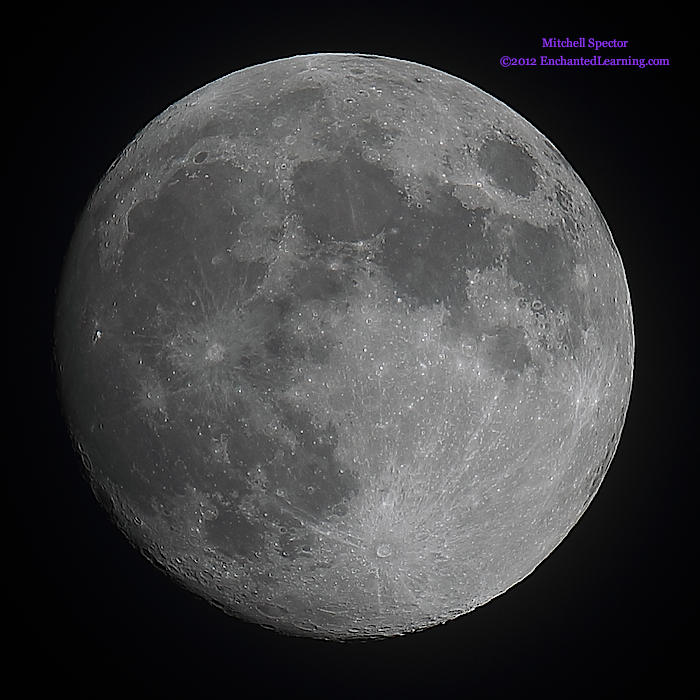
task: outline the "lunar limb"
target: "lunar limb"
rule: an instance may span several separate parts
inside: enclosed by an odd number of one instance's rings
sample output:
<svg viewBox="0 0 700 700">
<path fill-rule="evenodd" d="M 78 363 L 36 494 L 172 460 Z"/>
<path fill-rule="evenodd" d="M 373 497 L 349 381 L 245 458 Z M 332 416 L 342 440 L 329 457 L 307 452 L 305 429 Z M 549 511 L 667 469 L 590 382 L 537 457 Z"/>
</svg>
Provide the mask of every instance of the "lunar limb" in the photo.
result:
<svg viewBox="0 0 700 700">
<path fill-rule="evenodd" d="M 319 54 L 275 61 L 225 76 L 171 106 L 136 137 L 103 178 L 82 214 L 67 256 L 56 309 L 56 358 L 64 413 L 94 491 L 132 543 L 177 581 L 231 614 L 292 634 L 339 639 L 393 636 L 445 622 L 493 599 L 529 574 L 563 540 L 597 492 L 618 444 L 630 396 L 634 346 L 631 306 L 623 266 L 606 222 L 583 183 L 550 141 L 504 104 L 462 80 L 415 63 L 373 56 Z"/>
</svg>

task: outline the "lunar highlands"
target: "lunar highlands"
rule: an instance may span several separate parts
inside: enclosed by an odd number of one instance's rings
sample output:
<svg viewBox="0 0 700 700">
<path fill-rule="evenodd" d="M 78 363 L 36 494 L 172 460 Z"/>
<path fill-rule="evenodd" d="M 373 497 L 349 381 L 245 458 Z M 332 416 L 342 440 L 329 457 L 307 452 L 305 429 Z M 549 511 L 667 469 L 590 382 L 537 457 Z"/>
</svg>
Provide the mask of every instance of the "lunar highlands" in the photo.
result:
<svg viewBox="0 0 700 700">
<path fill-rule="evenodd" d="M 65 262 L 56 305 L 55 355 L 60 394 L 69 430 L 95 494 L 133 544 L 176 581 L 231 614 L 290 634 L 339 639 L 394 636 L 448 621 L 493 599 L 529 574 L 567 535 L 597 492 L 618 444 L 630 396 L 634 345 L 631 306 L 623 266 L 606 222 L 587 189 L 557 149 L 521 116 L 476 87 L 432 68 L 378 56 L 319 54 L 274 61 L 225 76 L 174 104 L 136 136 L 95 189 L 78 223 Z"/>
</svg>

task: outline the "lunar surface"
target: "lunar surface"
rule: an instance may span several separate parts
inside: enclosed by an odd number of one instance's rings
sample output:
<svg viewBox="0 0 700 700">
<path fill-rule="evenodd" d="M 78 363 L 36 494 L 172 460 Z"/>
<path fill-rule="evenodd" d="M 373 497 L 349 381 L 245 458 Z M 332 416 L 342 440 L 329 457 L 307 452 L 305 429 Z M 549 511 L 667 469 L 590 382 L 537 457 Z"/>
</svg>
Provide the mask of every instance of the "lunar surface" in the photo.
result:
<svg viewBox="0 0 700 700">
<path fill-rule="evenodd" d="M 55 352 L 60 392 L 68 426 L 95 494 L 133 544 L 175 580 L 233 615 L 291 634 L 341 639 L 393 636 L 445 622 L 491 600 L 531 573 L 576 524 L 601 484 L 619 441 L 631 389 L 634 341 L 630 300 L 621 259 L 600 210 L 571 166 L 546 138 L 508 107 L 465 81 L 419 64 L 374 56 L 326 54 L 282 59 L 225 76 L 173 105 L 138 134 L 97 186 L 80 220 L 67 255 L 56 307 Z"/>
</svg>

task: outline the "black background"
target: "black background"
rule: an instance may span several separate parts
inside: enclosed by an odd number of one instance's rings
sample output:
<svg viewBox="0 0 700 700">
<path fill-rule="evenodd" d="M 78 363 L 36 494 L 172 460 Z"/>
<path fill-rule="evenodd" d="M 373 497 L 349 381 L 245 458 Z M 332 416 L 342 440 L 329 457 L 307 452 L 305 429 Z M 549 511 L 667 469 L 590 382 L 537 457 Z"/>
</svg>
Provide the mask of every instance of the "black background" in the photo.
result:
<svg viewBox="0 0 700 700">
<path fill-rule="evenodd" d="M 32 278 L 26 296 L 37 341 L 30 352 L 32 411 L 40 420 L 22 460 L 27 481 L 17 500 L 34 504 L 20 516 L 20 574 L 10 612 L 21 611 L 17 638 L 18 668 L 31 667 L 25 683 L 100 697 L 119 687 L 127 692 L 219 693 L 233 697 L 245 691 L 264 697 L 408 697 L 488 694 L 499 699 L 515 691 L 547 697 L 575 697 L 584 692 L 625 694 L 637 687 L 670 689 L 689 672 L 684 651 L 693 558 L 687 513 L 697 457 L 689 448 L 691 382 L 697 354 L 687 247 L 691 232 L 685 212 L 693 198 L 678 169 L 695 137 L 682 135 L 690 125 L 688 96 L 679 89 L 682 60 L 659 20 L 612 25 L 581 14 L 581 23 L 541 20 L 496 9 L 488 13 L 404 5 L 383 13 L 379 6 L 267 7 L 241 15 L 231 2 L 223 9 L 192 5 L 186 12 L 149 16 L 140 7 L 104 6 L 93 19 L 62 12 L 43 18 L 26 39 L 42 66 L 24 79 L 23 110 L 34 136 L 27 143 L 41 174 L 31 213 Z M 563 153 L 592 192 L 609 224 L 626 267 L 633 304 L 637 345 L 634 387 L 627 421 L 616 457 L 596 499 L 566 539 L 534 573 L 503 596 L 449 624 L 394 640 L 345 644 L 287 637 L 231 618 L 178 588 L 135 552 L 100 509 L 82 476 L 60 415 L 51 372 L 51 330 L 54 292 L 75 221 L 99 179 L 137 131 L 175 100 L 227 73 L 277 58 L 324 51 L 374 53 L 423 63 L 467 80 L 509 105 L 545 134 Z M 667 67 L 500 67 L 500 57 L 594 56 L 592 49 L 542 49 L 542 37 L 628 39 L 628 49 L 601 49 L 602 57 L 657 57 L 671 60 Z"/>
</svg>

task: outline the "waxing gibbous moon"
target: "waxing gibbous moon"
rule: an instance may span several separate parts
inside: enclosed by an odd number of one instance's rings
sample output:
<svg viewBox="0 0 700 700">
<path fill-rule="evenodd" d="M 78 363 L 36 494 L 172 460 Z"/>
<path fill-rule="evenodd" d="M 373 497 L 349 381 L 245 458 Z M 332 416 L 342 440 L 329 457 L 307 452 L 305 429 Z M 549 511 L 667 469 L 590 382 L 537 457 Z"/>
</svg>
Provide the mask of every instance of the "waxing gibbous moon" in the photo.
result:
<svg viewBox="0 0 700 700">
<path fill-rule="evenodd" d="M 319 54 L 274 61 L 222 77 L 171 106 L 135 137 L 97 186 L 80 218 L 67 255 L 56 306 L 55 357 L 64 415 L 95 494 L 134 545 L 181 584 L 235 616 L 291 634 L 340 639 L 394 636 L 448 621 L 487 602 L 527 576 L 566 536 L 597 492 L 618 444 L 630 396 L 634 346 L 632 312 L 623 266 L 607 225 L 587 188 L 555 147 L 522 117 L 478 88 L 432 68 L 379 56 Z"/>
</svg>

